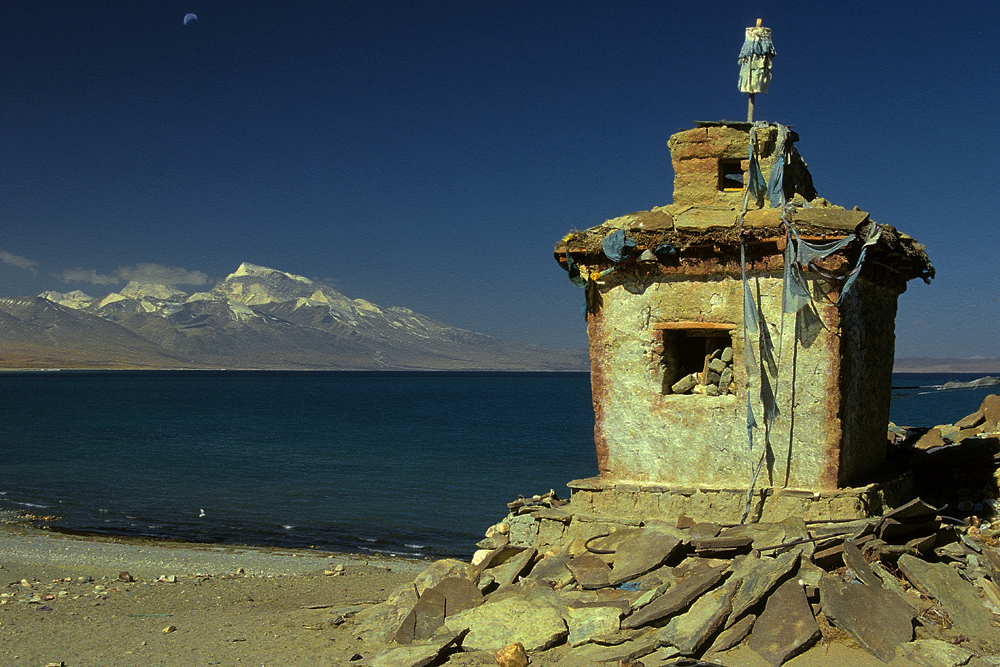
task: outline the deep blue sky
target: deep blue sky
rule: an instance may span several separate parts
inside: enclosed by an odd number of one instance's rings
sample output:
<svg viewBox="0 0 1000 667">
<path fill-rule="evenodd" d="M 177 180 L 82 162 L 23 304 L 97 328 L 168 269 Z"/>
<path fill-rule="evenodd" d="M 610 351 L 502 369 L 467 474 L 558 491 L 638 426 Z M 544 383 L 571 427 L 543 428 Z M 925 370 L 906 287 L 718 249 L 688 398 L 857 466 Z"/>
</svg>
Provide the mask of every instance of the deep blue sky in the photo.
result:
<svg viewBox="0 0 1000 667">
<path fill-rule="evenodd" d="M 916 280 L 900 299 L 896 356 L 999 356 L 1000 292 L 997 155 L 1000 144 L 1000 5 L 993 2 L 903 3 L 695 2 L 434 2 L 223 0 L 35 0 L 7 4 L 0 34 L 0 296 L 81 289 L 95 296 L 120 288 L 124 279 L 166 272 L 186 291 L 213 284 L 246 261 L 333 282 L 347 297 L 409 307 L 446 323 L 518 341 L 572 349 L 586 346 L 582 296 L 552 259 L 552 246 L 569 230 L 670 202 L 673 176 L 666 144 L 669 135 L 700 120 L 745 119 L 746 100 L 736 85 L 744 29 L 760 17 L 773 31 L 777 54 L 770 93 L 758 96 L 756 118 L 793 125 L 821 196 L 846 207 L 858 206 L 925 243 L 940 275 L 930 287 Z M 188 11 L 200 20 L 182 25 Z"/>
</svg>

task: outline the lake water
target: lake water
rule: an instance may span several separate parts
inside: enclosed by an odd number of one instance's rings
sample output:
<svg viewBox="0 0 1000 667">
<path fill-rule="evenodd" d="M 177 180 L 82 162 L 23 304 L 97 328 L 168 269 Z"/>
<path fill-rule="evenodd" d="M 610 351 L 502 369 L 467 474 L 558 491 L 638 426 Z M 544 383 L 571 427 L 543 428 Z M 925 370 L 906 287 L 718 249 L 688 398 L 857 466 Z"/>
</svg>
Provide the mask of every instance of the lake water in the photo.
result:
<svg viewBox="0 0 1000 667">
<path fill-rule="evenodd" d="M 393 553 L 410 556 L 469 556 L 486 527 L 507 515 L 507 501 L 553 489 L 562 497 L 568 496 L 567 481 L 597 474 L 589 375 L 581 373 L 128 372 L 59 372 L 0 374 L 0 510 L 22 510 L 61 517 L 53 526 L 85 532 L 176 538 L 192 541 L 316 548 L 333 551 Z M 897 424 L 924 425 L 952 422 L 974 410 L 990 390 L 945 392 L 909 390 L 893 401 L 892 418 Z M 959 375 L 896 375 L 894 385 L 931 385 L 976 377 Z"/>
</svg>

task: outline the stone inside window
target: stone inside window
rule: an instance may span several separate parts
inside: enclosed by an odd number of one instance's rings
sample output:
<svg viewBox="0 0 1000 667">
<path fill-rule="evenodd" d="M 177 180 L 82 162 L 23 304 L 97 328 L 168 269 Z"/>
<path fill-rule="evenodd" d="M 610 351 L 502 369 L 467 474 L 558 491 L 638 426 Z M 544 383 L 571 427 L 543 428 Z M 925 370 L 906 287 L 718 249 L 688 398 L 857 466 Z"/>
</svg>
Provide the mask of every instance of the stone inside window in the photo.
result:
<svg viewBox="0 0 1000 667">
<path fill-rule="evenodd" d="M 717 396 L 735 393 L 732 330 L 718 326 L 707 327 L 703 326 L 684 328 L 683 323 L 670 323 L 658 327 L 658 336 L 662 341 L 661 363 L 663 370 L 663 394 L 698 394 L 710 396 Z"/>
<path fill-rule="evenodd" d="M 722 191 L 742 191 L 744 184 L 745 176 L 740 159 L 721 159 L 719 162 L 719 189 Z"/>
</svg>

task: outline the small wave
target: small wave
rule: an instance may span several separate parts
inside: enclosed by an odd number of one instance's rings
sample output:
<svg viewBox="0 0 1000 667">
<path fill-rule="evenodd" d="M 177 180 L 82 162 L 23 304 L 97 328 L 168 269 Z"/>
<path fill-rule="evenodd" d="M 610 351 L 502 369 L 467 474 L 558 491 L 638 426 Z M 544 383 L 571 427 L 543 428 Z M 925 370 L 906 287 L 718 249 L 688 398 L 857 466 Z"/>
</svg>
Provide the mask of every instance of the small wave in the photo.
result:
<svg viewBox="0 0 1000 667">
<path fill-rule="evenodd" d="M 404 546 L 413 549 L 427 549 L 426 545 L 404 543 Z"/>
<path fill-rule="evenodd" d="M 39 504 L 24 502 L 14 502 L 15 505 L 19 505 L 25 507 L 44 509 L 46 509 L 50 506 Z"/>
<path fill-rule="evenodd" d="M 282 525 L 282 527 L 286 530 L 291 530 L 295 528 L 295 526 L 287 524 Z"/>
</svg>

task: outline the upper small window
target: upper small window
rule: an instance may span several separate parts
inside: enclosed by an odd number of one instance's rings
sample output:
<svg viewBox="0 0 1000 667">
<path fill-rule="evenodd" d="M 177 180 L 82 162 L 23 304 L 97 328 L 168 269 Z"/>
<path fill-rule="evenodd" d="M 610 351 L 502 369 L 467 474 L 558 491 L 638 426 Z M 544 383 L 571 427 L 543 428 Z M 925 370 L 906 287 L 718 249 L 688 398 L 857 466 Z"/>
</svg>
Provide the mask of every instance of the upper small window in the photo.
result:
<svg viewBox="0 0 1000 667">
<path fill-rule="evenodd" d="M 744 186 L 745 175 L 742 166 L 742 160 L 738 158 L 732 159 L 720 159 L 719 164 L 719 190 L 724 191 L 741 191 Z"/>
</svg>

